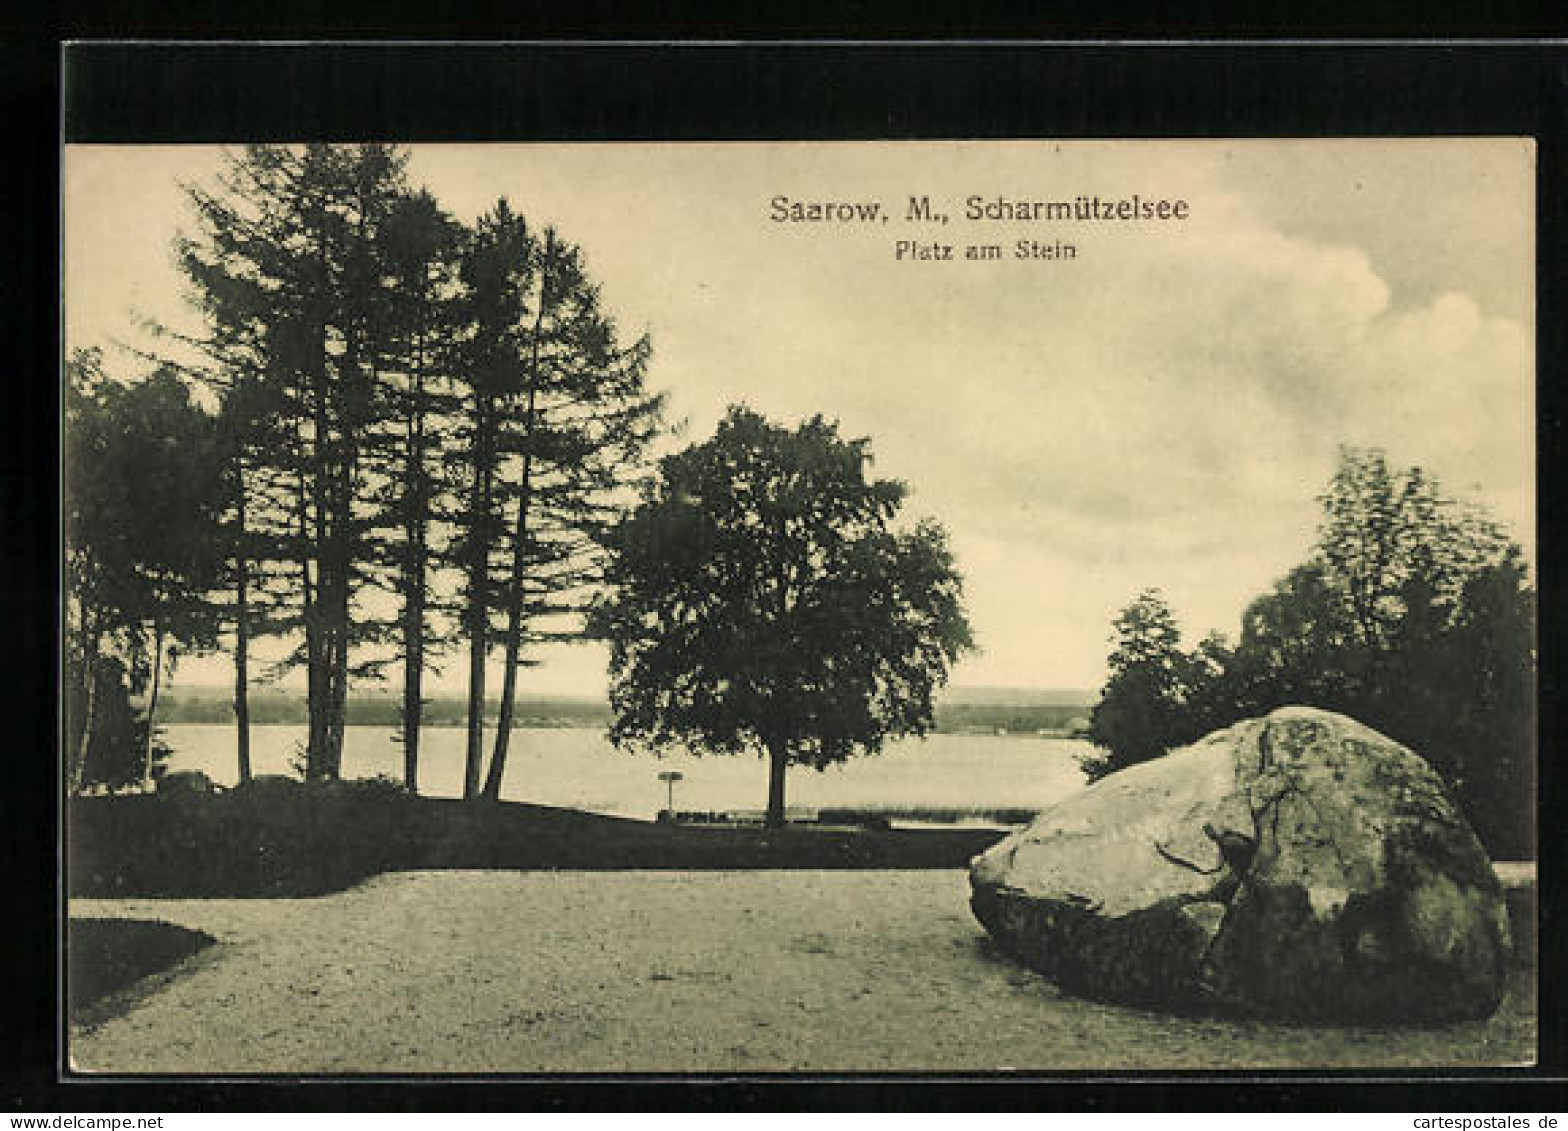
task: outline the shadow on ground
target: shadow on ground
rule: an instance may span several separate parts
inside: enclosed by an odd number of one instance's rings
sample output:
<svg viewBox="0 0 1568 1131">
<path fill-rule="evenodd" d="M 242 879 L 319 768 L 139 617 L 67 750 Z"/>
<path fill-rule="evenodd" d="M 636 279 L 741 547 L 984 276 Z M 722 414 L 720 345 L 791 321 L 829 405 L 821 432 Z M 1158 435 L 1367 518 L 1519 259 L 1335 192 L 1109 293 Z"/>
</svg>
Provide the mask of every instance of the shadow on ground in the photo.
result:
<svg viewBox="0 0 1568 1131">
<path fill-rule="evenodd" d="M 71 1023 L 80 1024 L 102 1019 L 114 999 L 147 977 L 168 970 L 215 943 L 215 939 L 204 932 L 154 920 L 74 918 L 69 921 L 67 932 L 66 1002 Z"/>
<path fill-rule="evenodd" d="M 564 870 L 959 869 L 1005 834 L 984 829 L 859 830 L 794 827 L 778 830 L 676 826 L 512 802 L 475 803 L 414 797 L 341 783 L 335 787 L 294 789 L 282 795 L 239 791 L 216 795 L 99 797 L 73 800 L 67 819 L 68 888 L 74 897 L 307 897 L 341 891 L 379 873 L 424 870 Z"/>
</svg>

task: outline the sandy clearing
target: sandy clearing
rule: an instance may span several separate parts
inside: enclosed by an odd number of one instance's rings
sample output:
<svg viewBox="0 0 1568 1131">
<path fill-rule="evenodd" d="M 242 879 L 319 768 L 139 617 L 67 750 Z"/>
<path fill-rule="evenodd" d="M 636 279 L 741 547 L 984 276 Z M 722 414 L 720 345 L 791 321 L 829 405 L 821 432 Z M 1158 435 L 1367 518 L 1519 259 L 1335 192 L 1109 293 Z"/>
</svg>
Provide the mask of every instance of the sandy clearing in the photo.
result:
<svg viewBox="0 0 1568 1131">
<path fill-rule="evenodd" d="M 118 1073 L 395 1073 L 680 1072 L 1461 1066 L 1526 1063 L 1535 1057 L 1535 1009 L 1516 1003 L 1488 1023 L 1433 1030 L 1299 1029 L 1172 1017 L 1071 999 L 994 952 L 967 908 L 967 877 L 962 871 L 780 872 L 414 872 L 385 875 L 332 897 L 293 900 L 72 900 L 73 916 L 154 918 L 205 931 L 220 941 L 174 975 L 151 979 L 148 992 L 124 1014 L 71 1033 L 69 1051 L 78 1071 Z"/>
</svg>

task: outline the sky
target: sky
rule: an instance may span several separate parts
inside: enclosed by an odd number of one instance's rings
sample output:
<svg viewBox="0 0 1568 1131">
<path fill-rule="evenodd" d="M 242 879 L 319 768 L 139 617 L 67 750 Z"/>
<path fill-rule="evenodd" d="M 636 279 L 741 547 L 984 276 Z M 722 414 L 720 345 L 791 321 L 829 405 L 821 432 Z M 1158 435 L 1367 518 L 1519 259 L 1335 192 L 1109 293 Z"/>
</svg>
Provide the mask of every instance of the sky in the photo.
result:
<svg viewBox="0 0 1568 1131">
<path fill-rule="evenodd" d="M 744 403 L 783 423 L 822 413 L 871 443 L 877 473 L 909 484 L 908 518 L 932 516 L 949 529 L 980 651 L 957 665 L 954 684 L 1093 689 L 1103 683 L 1112 617 L 1145 587 L 1164 591 L 1191 643 L 1212 629 L 1236 635 L 1245 606 L 1307 555 L 1339 444 L 1382 447 L 1396 463 L 1424 466 L 1452 493 L 1483 503 L 1534 554 L 1534 148 L 1524 139 L 450 145 L 412 146 L 408 174 L 466 221 L 501 198 L 578 245 L 624 335 L 651 335 L 650 384 L 668 392 L 679 444 L 705 438 L 730 403 Z M 171 247 L 189 220 L 180 183 L 210 184 L 223 159 L 218 147 L 68 147 L 63 161 L 66 346 L 104 346 L 112 373 L 139 369 L 117 346 L 148 344 L 135 328 L 140 315 L 194 328 Z M 967 221 L 964 201 L 1133 197 L 1187 201 L 1184 221 Z M 577 644 L 547 649 L 524 679 L 525 694 L 602 694 L 605 651 Z M 773 199 L 881 203 L 887 222 L 774 222 Z M 223 682 L 227 660 L 185 659 L 174 685 Z M 1073 259 L 1014 259 L 1019 238 L 1073 245 Z M 898 257 L 900 240 L 952 246 L 953 261 Z M 950 222 L 905 221 L 908 199 L 921 195 Z M 462 659 L 451 658 L 433 690 L 462 687 Z M 1001 260 L 965 261 L 969 244 L 1000 244 Z"/>
</svg>

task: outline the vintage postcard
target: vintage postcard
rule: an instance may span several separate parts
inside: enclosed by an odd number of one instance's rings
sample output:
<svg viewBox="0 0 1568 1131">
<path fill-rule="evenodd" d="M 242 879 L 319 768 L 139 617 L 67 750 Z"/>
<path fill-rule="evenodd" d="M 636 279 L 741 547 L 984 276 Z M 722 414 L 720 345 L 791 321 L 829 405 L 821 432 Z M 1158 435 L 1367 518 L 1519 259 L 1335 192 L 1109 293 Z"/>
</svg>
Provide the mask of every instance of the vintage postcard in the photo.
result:
<svg viewBox="0 0 1568 1131">
<path fill-rule="evenodd" d="M 1526 137 L 1323 139 L 68 145 L 63 149 L 66 922 L 69 1071 L 85 1076 L 1074 1071 L 1481 1068 L 1536 1062 L 1535 142 Z"/>
</svg>

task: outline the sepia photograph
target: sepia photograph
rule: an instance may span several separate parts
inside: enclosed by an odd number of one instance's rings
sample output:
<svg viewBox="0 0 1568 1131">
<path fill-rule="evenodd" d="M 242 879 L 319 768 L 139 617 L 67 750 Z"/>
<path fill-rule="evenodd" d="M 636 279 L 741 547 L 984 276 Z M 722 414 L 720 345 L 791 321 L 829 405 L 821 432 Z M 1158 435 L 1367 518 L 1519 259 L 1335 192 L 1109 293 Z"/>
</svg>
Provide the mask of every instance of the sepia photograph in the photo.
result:
<svg viewBox="0 0 1568 1131">
<path fill-rule="evenodd" d="M 1536 142 L 1496 137 L 1127 139 L 67 144 L 62 148 L 62 707 L 64 1052 L 70 1074 L 101 1077 L 1448 1070 L 1537 1064 Z"/>
</svg>

